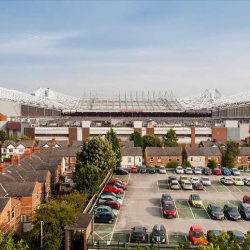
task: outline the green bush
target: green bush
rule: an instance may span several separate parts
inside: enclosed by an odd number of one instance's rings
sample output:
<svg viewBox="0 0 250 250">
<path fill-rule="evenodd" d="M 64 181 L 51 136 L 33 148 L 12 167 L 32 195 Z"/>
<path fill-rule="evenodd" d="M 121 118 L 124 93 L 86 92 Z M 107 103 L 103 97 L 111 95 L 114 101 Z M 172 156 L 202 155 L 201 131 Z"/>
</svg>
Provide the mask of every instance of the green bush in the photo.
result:
<svg viewBox="0 0 250 250">
<path fill-rule="evenodd" d="M 2 161 L 7 162 L 11 162 L 11 158 L 9 157 L 7 157 L 2 159 L 4 160 Z"/>
<path fill-rule="evenodd" d="M 177 161 L 172 161 L 168 163 L 167 162 L 166 168 L 177 168 L 175 167 L 179 166 L 179 162 Z"/>
<path fill-rule="evenodd" d="M 244 169 L 243 165 L 242 165 L 238 167 L 239 170 L 243 170 Z"/>
<path fill-rule="evenodd" d="M 182 164 L 182 166 L 183 168 L 192 167 L 191 163 L 187 160 L 184 160 Z"/>
<path fill-rule="evenodd" d="M 217 164 L 215 160 L 213 159 L 212 159 L 208 160 L 208 162 L 207 167 L 211 169 L 213 169 L 217 167 Z"/>
</svg>

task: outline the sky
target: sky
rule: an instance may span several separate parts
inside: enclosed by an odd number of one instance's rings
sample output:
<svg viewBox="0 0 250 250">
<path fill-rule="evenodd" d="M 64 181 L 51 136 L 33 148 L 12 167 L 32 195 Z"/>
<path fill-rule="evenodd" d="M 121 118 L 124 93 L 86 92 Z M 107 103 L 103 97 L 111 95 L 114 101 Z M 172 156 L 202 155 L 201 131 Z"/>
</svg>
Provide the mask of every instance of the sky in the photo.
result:
<svg viewBox="0 0 250 250">
<path fill-rule="evenodd" d="M 114 94 L 120 91 L 172 91 L 179 97 L 185 97 L 202 92 L 206 89 L 217 89 L 225 95 L 230 95 L 250 90 L 250 1 L 116 1 L 0 1 L 0 86 L 29 93 L 40 87 L 48 87 L 55 91 L 69 95 L 79 97 L 86 93 L 92 92 L 105 95 Z"/>
</svg>

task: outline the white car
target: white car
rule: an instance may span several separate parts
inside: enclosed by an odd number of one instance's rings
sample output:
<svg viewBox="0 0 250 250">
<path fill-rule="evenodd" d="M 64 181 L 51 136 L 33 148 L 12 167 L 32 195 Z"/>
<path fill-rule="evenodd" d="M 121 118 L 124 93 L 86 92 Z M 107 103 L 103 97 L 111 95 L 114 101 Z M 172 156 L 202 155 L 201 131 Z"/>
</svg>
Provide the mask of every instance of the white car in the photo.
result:
<svg viewBox="0 0 250 250">
<path fill-rule="evenodd" d="M 209 178 L 207 177 L 201 177 L 201 180 L 200 180 L 204 187 L 205 186 L 211 186 L 211 182 Z"/>
<path fill-rule="evenodd" d="M 193 173 L 196 175 L 197 174 L 202 174 L 201 168 L 197 167 L 193 169 Z"/>
<path fill-rule="evenodd" d="M 179 190 L 180 188 L 179 182 L 176 180 L 172 180 L 170 183 L 170 188 L 174 190 Z"/>
<path fill-rule="evenodd" d="M 184 174 L 193 174 L 192 168 L 188 167 L 187 167 L 184 172 L 186 173 Z"/>
<path fill-rule="evenodd" d="M 235 176 L 240 176 L 241 175 L 240 171 L 236 168 L 232 168 L 231 170 L 231 174 Z"/>
<path fill-rule="evenodd" d="M 160 166 L 159 169 L 159 173 L 162 174 L 166 174 L 166 168 L 164 166 Z"/>
<path fill-rule="evenodd" d="M 193 187 L 191 182 L 187 180 L 182 182 L 182 186 L 183 190 L 193 190 Z"/>
<path fill-rule="evenodd" d="M 194 184 L 199 182 L 199 181 L 198 177 L 191 177 L 190 180 L 191 183 Z"/>
<path fill-rule="evenodd" d="M 182 166 L 177 166 L 175 170 L 176 174 L 184 174 L 184 168 L 183 170 Z"/>
</svg>

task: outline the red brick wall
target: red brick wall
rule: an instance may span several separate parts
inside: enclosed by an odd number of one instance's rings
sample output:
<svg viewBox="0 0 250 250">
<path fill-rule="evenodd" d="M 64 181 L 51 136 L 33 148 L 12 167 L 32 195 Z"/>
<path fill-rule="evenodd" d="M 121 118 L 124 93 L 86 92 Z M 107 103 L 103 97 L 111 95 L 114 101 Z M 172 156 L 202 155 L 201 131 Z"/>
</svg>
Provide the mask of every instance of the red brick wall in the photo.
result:
<svg viewBox="0 0 250 250">
<path fill-rule="evenodd" d="M 236 158 L 235 163 L 235 167 L 243 166 L 247 168 L 248 170 L 250 163 L 249 161 L 248 163 L 248 157 L 250 156 L 238 156 L 240 157 L 240 161 L 239 163 L 238 158 Z"/>
<path fill-rule="evenodd" d="M 191 147 L 196 147 L 197 146 L 195 142 L 195 127 L 191 127 Z"/>
<path fill-rule="evenodd" d="M 134 132 L 139 132 L 142 136 L 142 128 L 134 128 Z"/>
<path fill-rule="evenodd" d="M 154 128 L 146 128 L 146 134 L 149 135 L 154 135 Z"/>
<path fill-rule="evenodd" d="M 77 139 L 77 128 L 69 128 L 69 143 L 72 144 L 74 140 L 75 142 Z"/>
<path fill-rule="evenodd" d="M 217 141 L 222 141 L 227 140 L 227 128 L 223 127 L 213 127 L 212 130 L 212 139 L 216 140 Z"/>
<path fill-rule="evenodd" d="M 216 161 L 217 165 L 220 165 L 221 163 L 222 157 L 220 156 L 205 156 L 205 166 L 207 166 L 208 162 L 209 159 L 214 160 Z"/>
<path fill-rule="evenodd" d="M 90 128 L 82 128 L 82 140 L 85 141 L 89 141 L 90 137 Z"/>
<path fill-rule="evenodd" d="M 32 140 L 35 139 L 35 128 L 26 128 L 28 127 L 24 128 L 24 134 L 28 137 L 32 139 Z"/>
<path fill-rule="evenodd" d="M 173 161 L 177 161 L 178 158 L 179 160 L 180 166 L 182 163 L 182 156 L 162 156 L 161 158 L 161 162 L 158 162 L 158 160 L 159 156 L 145 156 L 145 160 L 146 166 L 159 166 L 161 165 L 166 166 L 166 164 L 170 162 L 170 158 L 172 162 Z M 153 157 L 153 162 L 150 162 L 151 157 Z"/>
</svg>

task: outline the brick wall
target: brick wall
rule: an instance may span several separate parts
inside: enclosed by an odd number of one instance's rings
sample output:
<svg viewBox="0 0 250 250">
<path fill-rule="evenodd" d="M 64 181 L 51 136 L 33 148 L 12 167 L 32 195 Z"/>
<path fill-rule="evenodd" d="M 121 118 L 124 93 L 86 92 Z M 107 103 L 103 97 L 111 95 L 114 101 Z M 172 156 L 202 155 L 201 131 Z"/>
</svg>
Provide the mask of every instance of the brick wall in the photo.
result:
<svg viewBox="0 0 250 250">
<path fill-rule="evenodd" d="M 69 143 L 71 144 L 74 142 L 72 141 L 77 141 L 77 128 L 69 128 Z"/>
<path fill-rule="evenodd" d="M 154 135 L 154 128 L 146 128 L 146 134 L 149 135 Z"/>
<path fill-rule="evenodd" d="M 243 166 L 248 169 L 250 164 L 249 158 L 250 156 L 239 156 L 235 161 L 235 167 Z"/>
<path fill-rule="evenodd" d="M 227 140 L 227 128 L 223 127 L 213 127 L 212 130 L 212 139 L 216 141 L 222 141 Z"/>
<path fill-rule="evenodd" d="M 145 156 L 145 160 L 146 166 L 159 166 L 161 165 L 166 166 L 166 164 L 167 164 L 171 161 L 178 161 L 181 166 L 182 162 L 182 156 L 160 156 L 161 160 L 159 163 L 159 156 Z"/>
<path fill-rule="evenodd" d="M 222 156 L 206 156 L 205 159 L 205 166 L 207 166 L 209 160 L 212 159 L 210 160 L 215 160 L 217 164 L 217 165 L 221 165 Z"/>
<path fill-rule="evenodd" d="M 139 132 L 142 136 L 142 128 L 134 128 L 134 132 Z"/>
<path fill-rule="evenodd" d="M 88 141 L 90 138 L 90 128 L 82 128 L 82 140 L 84 141 Z"/>
</svg>

